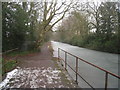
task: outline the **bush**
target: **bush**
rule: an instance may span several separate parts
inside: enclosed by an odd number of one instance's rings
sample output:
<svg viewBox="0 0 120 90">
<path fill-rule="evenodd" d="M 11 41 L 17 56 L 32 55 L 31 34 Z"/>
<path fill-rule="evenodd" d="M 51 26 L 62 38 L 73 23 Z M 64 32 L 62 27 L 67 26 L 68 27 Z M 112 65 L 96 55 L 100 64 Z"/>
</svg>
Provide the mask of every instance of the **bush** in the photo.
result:
<svg viewBox="0 0 120 90">
<path fill-rule="evenodd" d="M 86 35 L 83 37 L 76 35 L 71 38 L 65 40 L 65 39 L 64 37 L 64 42 L 67 43 L 81 47 L 92 49 L 100 51 L 102 51 L 114 53 L 120 53 L 120 47 L 118 43 L 119 43 L 118 38 L 118 37 L 114 35 L 109 38 L 111 39 L 107 39 L 106 37 L 107 36 L 103 34 L 99 35 L 95 34 L 96 33 L 92 33 L 88 35 Z"/>
<path fill-rule="evenodd" d="M 1 66 L 3 67 L 2 72 L 3 75 L 7 72 L 11 70 L 16 67 L 16 63 L 17 64 L 15 60 L 11 60 L 7 61 L 4 65 Z"/>
<path fill-rule="evenodd" d="M 94 41 L 88 42 L 90 43 L 86 45 L 86 49 L 87 48 L 98 50 L 101 50 L 104 46 L 101 44 L 103 43 L 96 40 L 92 40 Z"/>
<path fill-rule="evenodd" d="M 119 53 L 118 50 L 118 42 L 115 41 L 117 40 L 109 40 L 111 41 L 106 41 L 105 45 L 104 50 L 112 53 Z"/>
</svg>

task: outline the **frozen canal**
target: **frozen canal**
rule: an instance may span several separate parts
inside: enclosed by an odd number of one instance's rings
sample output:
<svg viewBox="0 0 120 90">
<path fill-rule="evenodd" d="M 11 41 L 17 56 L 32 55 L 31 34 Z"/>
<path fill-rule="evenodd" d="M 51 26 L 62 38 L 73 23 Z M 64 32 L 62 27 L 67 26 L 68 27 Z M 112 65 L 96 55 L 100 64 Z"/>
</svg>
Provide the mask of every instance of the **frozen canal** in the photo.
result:
<svg viewBox="0 0 120 90">
<path fill-rule="evenodd" d="M 78 47 L 63 43 L 52 41 L 51 40 L 54 51 L 54 57 L 59 57 L 57 55 L 58 48 L 60 48 L 66 51 L 83 59 L 90 62 L 91 63 L 92 63 L 109 71 L 118 75 L 118 54 L 114 54 L 108 53 L 92 50 L 87 49 Z M 104 88 L 105 84 L 105 72 L 102 71 L 79 60 L 79 63 L 78 68 L 79 66 L 78 73 L 86 80 L 95 88 Z M 110 75 L 108 77 L 108 88 L 118 88 L 118 79 Z M 75 68 L 75 57 L 71 56 L 67 54 L 67 63 L 72 66 L 72 68 L 76 69 Z M 85 88 L 90 88 L 79 76 L 78 78 L 78 83 L 80 87 Z M 74 80 L 75 79 L 75 75 L 76 76 L 74 72 L 67 66 L 68 71 L 71 76 L 72 76 Z M 64 53 L 65 52 L 60 51 L 60 57 L 65 58 Z"/>
</svg>

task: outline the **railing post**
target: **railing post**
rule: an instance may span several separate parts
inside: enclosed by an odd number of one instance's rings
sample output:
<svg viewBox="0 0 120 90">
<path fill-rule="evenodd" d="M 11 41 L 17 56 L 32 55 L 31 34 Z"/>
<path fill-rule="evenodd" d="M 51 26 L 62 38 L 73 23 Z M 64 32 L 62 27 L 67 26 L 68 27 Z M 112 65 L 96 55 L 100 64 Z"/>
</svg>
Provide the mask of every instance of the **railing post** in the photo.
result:
<svg viewBox="0 0 120 90">
<path fill-rule="evenodd" d="M 65 70 L 67 70 L 67 52 L 65 52 Z"/>
<path fill-rule="evenodd" d="M 77 75 L 78 71 L 78 57 L 76 57 L 76 82 L 78 85 L 78 79 Z"/>
<path fill-rule="evenodd" d="M 58 62 L 59 60 L 59 47 L 58 49 Z"/>
<path fill-rule="evenodd" d="M 108 80 L 108 72 L 106 72 L 105 75 L 105 90 L 107 90 Z"/>
</svg>

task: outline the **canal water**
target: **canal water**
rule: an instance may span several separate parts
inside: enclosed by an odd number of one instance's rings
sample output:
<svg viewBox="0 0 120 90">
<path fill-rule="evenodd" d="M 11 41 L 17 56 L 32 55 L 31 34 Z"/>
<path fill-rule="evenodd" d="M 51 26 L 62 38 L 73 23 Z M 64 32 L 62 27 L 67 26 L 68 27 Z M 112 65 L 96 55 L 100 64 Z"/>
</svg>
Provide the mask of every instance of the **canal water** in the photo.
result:
<svg viewBox="0 0 120 90">
<path fill-rule="evenodd" d="M 120 56 L 119 54 L 115 54 L 103 52 L 92 50 L 88 49 L 75 46 L 74 46 L 64 43 L 53 41 L 51 41 L 54 51 L 53 53 L 54 57 L 58 57 L 58 48 L 60 48 L 66 51 L 83 59 L 98 66 L 107 70 L 113 73 L 118 75 L 118 56 Z M 105 72 L 102 71 L 92 66 L 87 64 L 82 61 L 79 60 L 78 63 L 79 63 L 78 66 L 78 73 L 88 82 L 95 88 L 104 88 L 105 86 Z M 113 76 L 109 75 L 108 78 L 108 88 L 118 88 L 118 79 Z M 68 54 L 67 55 L 67 62 L 75 71 L 76 60 L 75 62 L 76 58 Z M 78 85 L 82 88 L 90 88 L 90 86 L 83 81 L 84 80 L 79 77 L 78 78 Z M 71 77 L 75 80 L 76 75 L 75 74 L 72 70 L 73 69 L 70 69 L 67 65 L 67 70 Z M 60 57 L 65 58 L 65 53 L 62 51 L 60 51 Z M 65 64 L 62 61 L 63 65 Z"/>
</svg>

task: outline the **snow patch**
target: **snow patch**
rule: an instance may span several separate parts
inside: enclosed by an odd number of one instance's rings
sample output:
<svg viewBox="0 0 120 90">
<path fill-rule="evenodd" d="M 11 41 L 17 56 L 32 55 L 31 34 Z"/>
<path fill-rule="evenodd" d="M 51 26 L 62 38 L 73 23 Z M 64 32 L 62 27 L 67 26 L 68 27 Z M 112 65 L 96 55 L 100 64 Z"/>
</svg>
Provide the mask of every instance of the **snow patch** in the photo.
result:
<svg viewBox="0 0 120 90">
<path fill-rule="evenodd" d="M 7 76 L 6 79 L 2 82 L 0 84 L 0 88 L 22 88 L 20 87 L 25 88 L 40 88 L 40 87 L 44 88 L 49 87 L 51 88 L 56 87 L 56 86 L 62 88 L 60 87 L 64 87 L 65 86 L 61 84 L 61 80 L 59 79 L 62 78 L 58 75 L 62 72 L 61 71 L 56 69 L 51 69 L 53 68 L 49 67 L 45 69 L 44 67 L 40 68 L 32 67 L 34 68 L 22 68 L 18 67 L 12 71 L 8 73 L 7 72 Z M 56 85 L 57 84 L 59 85 Z"/>
<path fill-rule="evenodd" d="M 10 79 L 15 76 L 15 75 L 18 70 L 16 69 L 15 69 L 12 71 L 7 73 L 7 76 L 5 80 L 4 78 L 4 81 L 0 83 L 0 88 L 4 88 L 7 84 L 8 82 L 9 84 Z M 8 84 L 8 86 L 9 86 L 9 85 Z"/>
</svg>

